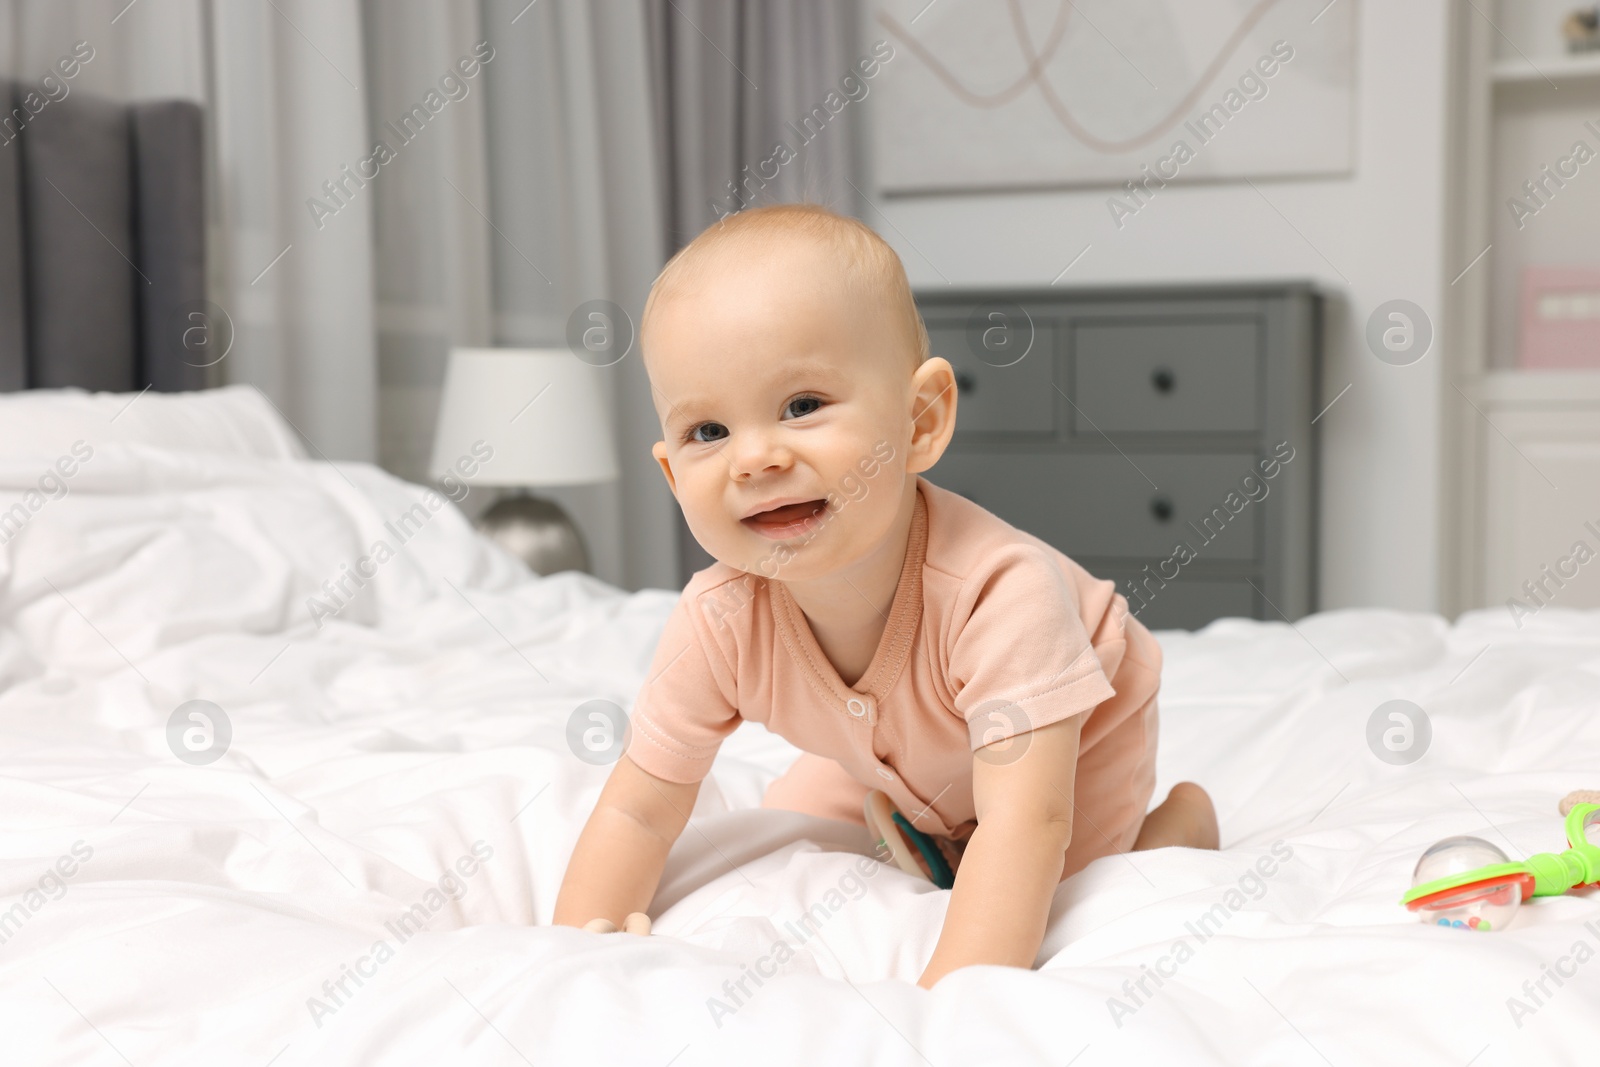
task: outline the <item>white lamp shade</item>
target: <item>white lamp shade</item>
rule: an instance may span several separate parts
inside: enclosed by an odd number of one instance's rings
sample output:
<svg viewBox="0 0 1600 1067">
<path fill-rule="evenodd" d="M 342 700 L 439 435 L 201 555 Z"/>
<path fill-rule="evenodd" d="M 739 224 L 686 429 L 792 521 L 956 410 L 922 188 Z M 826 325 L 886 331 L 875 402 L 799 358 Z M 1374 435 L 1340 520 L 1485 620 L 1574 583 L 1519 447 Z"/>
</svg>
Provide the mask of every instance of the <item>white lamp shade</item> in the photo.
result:
<svg viewBox="0 0 1600 1067">
<path fill-rule="evenodd" d="M 606 370 L 589 365 L 565 349 L 460 348 L 450 352 L 430 469 L 435 479 L 451 475 L 476 485 L 541 487 L 604 482 L 618 478 L 613 421 L 603 379 Z"/>
</svg>

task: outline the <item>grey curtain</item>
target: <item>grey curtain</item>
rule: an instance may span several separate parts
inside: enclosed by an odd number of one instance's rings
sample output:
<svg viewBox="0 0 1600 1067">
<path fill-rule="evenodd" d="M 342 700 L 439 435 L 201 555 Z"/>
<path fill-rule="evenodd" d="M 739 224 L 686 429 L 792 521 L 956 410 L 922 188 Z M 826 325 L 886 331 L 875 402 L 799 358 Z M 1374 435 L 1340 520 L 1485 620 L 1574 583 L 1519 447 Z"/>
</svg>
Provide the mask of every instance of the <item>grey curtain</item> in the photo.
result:
<svg viewBox="0 0 1600 1067">
<path fill-rule="evenodd" d="M 851 0 L 647 0 L 657 151 L 663 163 L 662 200 L 666 252 L 669 256 L 723 215 L 765 203 L 803 201 L 825 204 L 839 213 L 862 217 L 860 166 L 863 134 L 858 107 L 829 108 L 844 95 L 840 84 L 863 54 L 860 4 Z M 683 580 L 714 561 L 692 537 L 678 512 L 678 537 Z"/>
</svg>

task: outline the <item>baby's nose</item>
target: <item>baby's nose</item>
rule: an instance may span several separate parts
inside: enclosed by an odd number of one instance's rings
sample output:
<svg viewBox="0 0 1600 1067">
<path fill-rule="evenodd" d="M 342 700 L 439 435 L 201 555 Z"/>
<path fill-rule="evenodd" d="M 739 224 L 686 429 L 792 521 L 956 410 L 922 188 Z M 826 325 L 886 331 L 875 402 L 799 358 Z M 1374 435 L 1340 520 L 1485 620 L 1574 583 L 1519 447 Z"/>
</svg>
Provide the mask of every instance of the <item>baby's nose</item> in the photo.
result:
<svg viewBox="0 0 1600 1067">
<path fill-rule="evenodd" d="M 776 434 L 760 431 L 746 431 L 737 435 L 731 449 L 730 462 L 736 474 L 746 476 L 785 468 L 792 463 L 792 454 L 789 448 L 778 439 Z"/>
</svg>

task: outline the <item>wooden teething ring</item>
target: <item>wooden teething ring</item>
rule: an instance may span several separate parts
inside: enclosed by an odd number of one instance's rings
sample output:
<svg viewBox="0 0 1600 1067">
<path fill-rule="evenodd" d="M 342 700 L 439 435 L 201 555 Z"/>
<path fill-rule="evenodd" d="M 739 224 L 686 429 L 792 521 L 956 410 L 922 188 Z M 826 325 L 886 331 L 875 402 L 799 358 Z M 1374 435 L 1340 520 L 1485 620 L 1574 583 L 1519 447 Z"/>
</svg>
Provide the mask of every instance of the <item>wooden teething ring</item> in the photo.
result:
<svg viewBox="0 0 1600 1067">
<path fill-rule="evenodd" d="M 890 850 L 897 866 L 909 873 L 917 874 L 942 889 L 953 888 L 955 864 L 959 860 L 950 854 L 953 847 L 943 840 L 917 830 L 881 791 L 874 790 L 869 792 L 864 804 L 864 816 L 869 827 Z"/>
<path fill-rule="evenodd" d="M 1589 803 L 1600 804 L 1600 790 L 1578 790 L 1570 793 L 1559 802 L 1558 808 L 1561 815 L 1566 816 L 1576 804 Z"/>
<path fill-rule="evenodd" d="M 930 877 L 893 821 L 894 807 L 885 793 L 873 789 L 868 794 L 864 803 L 865 820 L 870 831 L 875 834 L 881 843 L 886 844 L 896 865 L 901 869 L 924 878 Z"/>
</svg>

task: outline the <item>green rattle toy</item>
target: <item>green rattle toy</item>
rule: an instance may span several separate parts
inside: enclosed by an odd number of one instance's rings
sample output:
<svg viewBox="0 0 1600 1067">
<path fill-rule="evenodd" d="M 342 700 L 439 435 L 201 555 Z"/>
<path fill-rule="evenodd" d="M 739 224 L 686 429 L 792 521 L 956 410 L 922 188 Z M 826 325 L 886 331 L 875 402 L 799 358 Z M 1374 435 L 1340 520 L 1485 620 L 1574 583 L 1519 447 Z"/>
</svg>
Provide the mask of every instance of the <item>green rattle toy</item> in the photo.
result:
<svg viewBox="0 0 1600 1067">
<path fill-rule="evenodd" d="M 1412 886 L 1401 902 L 1428 924 L 1483 931 L 1502 930 L 1512 920 L 1521 904 L 1532 896 L 1560 896 L 1575 887 L 1600 885 L 1600 803 L 1573 804 L 1564 824 L 1569 848 L 1562 853 L 1540 853 L 1516 863 L 1492 843 L 1473 836 L 1456 836 L 1439 841 L 1424 852 L 1415 868 Z"/>
</svg>

